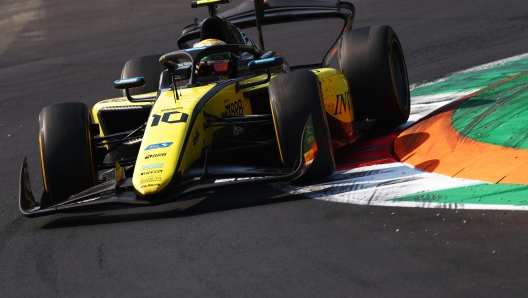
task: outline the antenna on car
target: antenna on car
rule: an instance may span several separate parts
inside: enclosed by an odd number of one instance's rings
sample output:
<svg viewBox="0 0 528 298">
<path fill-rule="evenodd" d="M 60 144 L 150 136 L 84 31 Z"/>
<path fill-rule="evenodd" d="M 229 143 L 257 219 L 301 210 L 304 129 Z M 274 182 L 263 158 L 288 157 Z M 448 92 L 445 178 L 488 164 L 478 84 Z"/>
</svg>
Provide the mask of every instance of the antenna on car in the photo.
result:
<svg viewBox="0 0 528 298">
<path fill-rule="evenodd" d="M 261 19 L 264 18 L 264 0 L 251 0 L 254 2 L 255 12 L 256 23 L 259 37 L 259 42 L 262 51 L 265 51 L 263 36 L 261 26 Z"/>
<path fill-rule="evenodd" d="M 176 81 L 173 75 L 171 76 L 172 78 L 172 85 L 171 85 L 173 93 L 174 93 L 174 95 L 175 103 L 178 99 L 179 101 L 178 88 L 176 82 Z"/>
</svg>

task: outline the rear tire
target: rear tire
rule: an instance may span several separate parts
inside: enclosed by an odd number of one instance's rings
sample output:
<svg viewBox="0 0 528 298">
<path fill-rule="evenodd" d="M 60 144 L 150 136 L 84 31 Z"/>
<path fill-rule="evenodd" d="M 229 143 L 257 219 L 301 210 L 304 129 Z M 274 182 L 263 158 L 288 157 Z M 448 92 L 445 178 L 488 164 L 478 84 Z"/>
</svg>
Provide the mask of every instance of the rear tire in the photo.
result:
<svg viewBox="0 0 528 298">
<path fill-rule="evenodd" d="M 96 182 L 92 158 L 90 128 L 91 120 L 88 108 L 82 103 L 63 103 L 45 107 L 40 114 L 39 118 L 40 130 L 39 136 L 42 170 L 46 195 L 42 197 L 41 204 L 45 206 L 66 200 L 70 196 L 93 186 Z"/>
<path fill-rule="evenodd" d="M 398 37 L 392 28 L 385 25 L 355 29 L 345 33 L 341 38 L 338 47 L 339 66 L 349 83 L 356 118 L 363 118 L 378 119 L 377 126 L 389 127 L 401 125 L 407 121 L 410 113 L 410 95 L 407 71 L 402 49 Z"/>
<path fill-rule="evenodd" d="M 158 91 L 159 85 L 160 75 L 165 69 L 159 62 L 159 58 L 163 55 L 151 55 L 130 60 L 126 62 L 123 68 L 121 75 L 121 79 L 137 77 L 141 76 L 145 78 L 146 84 L 144 87 L 136 88 L 129 89 L 130 96 L 154 92 Z M 127 96 L 124 90 L 122 90 L 123 96 Z"/>
<path fill-rule="evenodd" d="M 306 173 L 295 181 L 298 182 L 308 182 L 326 177 L 332 174 L 335 170 L 335 166 L 329 129 L 327 124 L 326 115 L 323 105 L 321 92 L 318 78 L 315 74 L 309 71 L 299 71 L 285 74 L 278 76 L 271 80 L 269 88 L 272 112 L 273 116 L 280 150 L 281 150 L 283 162 L 285 167 L 293 168 L 298 161 L 300 152 L 301 139 L 305 124 L 310 114 L 312 115 L 312 121 L 318 152 L 313 162 Z"/>
</svg>

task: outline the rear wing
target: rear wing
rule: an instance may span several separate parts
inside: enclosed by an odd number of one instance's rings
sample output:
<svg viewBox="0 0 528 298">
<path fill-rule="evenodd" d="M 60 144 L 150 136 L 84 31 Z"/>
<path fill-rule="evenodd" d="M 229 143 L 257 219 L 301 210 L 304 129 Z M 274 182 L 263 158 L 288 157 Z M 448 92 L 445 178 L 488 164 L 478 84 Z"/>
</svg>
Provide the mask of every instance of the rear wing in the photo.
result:
<svg viewBox="0 0 528 298">
<path fill-rule="evenodd" d="M 347 31 L 351 30 L 353 21 L 355 14 L 355 8 L 352 3 L 339 1 L 335 2 L 312 0 L 253 0 L 262 2 L 263 10 L 260 14 L 257 22 L 257 17 L 255 13 L 255 4 L 249 0 L 245 0 L 242 4 L 219 14 L 236 26 L 241 29 L 250 28 L 254 28 L 258 25 L 266 25 L 305 21 L 323 19 L 342 19 L 344 22 L 341 34 Z M 178 45 L 180 49 L 188 48 L 187 43 L 188 41 L 200 38 L 201 26 L 203 22 L 196 22 L 183 28 L 182 36 L 178 40 Z M 325 56 L 323 60 L 322 66 L 328 66 L 331 58 L 335 54 L 333 50 L 337 44 L 337 40 Z"/>
</svg>

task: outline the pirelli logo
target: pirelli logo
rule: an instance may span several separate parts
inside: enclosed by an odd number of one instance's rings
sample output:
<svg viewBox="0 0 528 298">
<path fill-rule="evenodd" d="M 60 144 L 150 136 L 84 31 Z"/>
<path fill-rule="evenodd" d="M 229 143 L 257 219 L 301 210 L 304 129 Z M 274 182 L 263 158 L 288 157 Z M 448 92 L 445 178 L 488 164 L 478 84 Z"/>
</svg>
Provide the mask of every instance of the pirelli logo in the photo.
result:
<svg viewBox="0 0 528 298">
<path fill-rule="evenodd" d="M 167 155 L 167 153 L 159 153 L 157 154 L 152 154 L 145 156 L 145 159 L 147 159 L 159 157 L 163 157 Z"/>
<path fill-rule="evenodd" d="M 164 171 L 162 170 L 152 170 L 154 171 L 149 171 L 143 172 L 141 173 L 142 177 L 144 175 L 146 175 L 160 174 Z"/>
</svg>

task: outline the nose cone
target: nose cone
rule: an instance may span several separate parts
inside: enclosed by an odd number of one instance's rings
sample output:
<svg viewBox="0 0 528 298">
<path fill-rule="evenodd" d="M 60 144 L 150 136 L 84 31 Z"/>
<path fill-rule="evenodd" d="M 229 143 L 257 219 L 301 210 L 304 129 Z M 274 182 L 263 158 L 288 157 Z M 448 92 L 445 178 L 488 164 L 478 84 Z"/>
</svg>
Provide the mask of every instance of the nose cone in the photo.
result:
<svg viewBox="0 0 528 298">
<path fill-rule="evenodd" d="M 175 100 L 173 92 L 165 92 L 160 95 L 152 108 L 137 157 L 132 180 L 135 190 L 144 196 L 158 193 L 168 186 L 177 171 L 184 171 L 200 156 L 201 150 L 194 150 L 195 142 L 185 141 L 190 135 L 191 127 L 195 125 L 195 132 L 204 122 L 202 113 L 197 113 L 197 118 L 191 124 L 191 118 L 198 102 L 214 85 L 205 86 L 178 90 L 182 93 L 179 100 Z M 201 133 L 202 139 L 205 134 Z"/>
<path fill-rule="evenodd" d="M 177 111 L 172 111 L 167 112 L 151 113 L 150 123 L 147 126 L 137 158 L 133 176 L 133 186 L 141 195 L 147 195 L 159 193 L 162 190 L 170 183 L 175 172 L 189 124 L 189 114 L 181 110 Z"/>
</svg>

